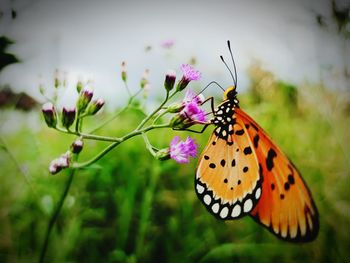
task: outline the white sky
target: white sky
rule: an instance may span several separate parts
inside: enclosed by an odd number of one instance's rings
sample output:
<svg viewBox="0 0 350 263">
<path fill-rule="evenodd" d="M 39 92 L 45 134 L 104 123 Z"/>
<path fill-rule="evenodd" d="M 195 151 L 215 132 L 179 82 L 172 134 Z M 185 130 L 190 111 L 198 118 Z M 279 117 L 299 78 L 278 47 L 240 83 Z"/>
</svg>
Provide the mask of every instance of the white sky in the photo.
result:
<svg viewBox="0 0 350 263">
<path fill-rule="evenodd" d="M 127 60 L 131 88 L 136 88 L 145 67 L 150 70 L 151 93 L 155 96 L 159 95 L 167 69 L 176 69 L 180 78 L 179 65 L 188 61 L 194 55 L 199 63 L 195 66 L 202 72 L 201 86 L 215 79 L 225 87 L 231 84 L 230 76 L 218 57 L 222 54 L 228 59 L 226 40 L 230 39 L 238 69 L 239 89 L 245 89 L 248 84 L 246 74 L 247 67 L 257 59 L 261 61 L 263 66 L 275 73 L 278 78 L 298 84 L 303 81 L 320 81 L 321 74 L 336 88 L 344 88 L 344 82 L 339 79 L 345 63 L 349 63 L 349 47 L 335 34 L 321 28 L 316 24 L 315 11 L 329 16 L 328 1 L 284 1 L 270 0 L 238 1 L 227 0 L 207 1 L 203 0 L 187 1 L 152 0 L 144 1 L 89 1 L 85 0 L 37 1 L 21 0 L 2 2 L 2 10 L 5 10 L 5 16 L 0 22 L 1 33 L 15 40 L 16 44 L 11 47 L 10 51 L 16 54 L 23 62 L 6 68 L 0 75 L 0 84 L 9 84 L 17 91 L 23 90 L 40 99 L 38 88 L 39 82 L 43 82 L 46 87 L 52 86 L 53 74 L 56 68 L 68 73 L 69 85 L 73 86 L 78 79 L 92 79 L 96 95 L 105 99 L 109 105 L 122 104 L 126 96 L 119 74 L 121 60 Z M 162 49 L 159 44 L 166 39 L 175 39 L 175 46 L 169 50 Z M 7 16 L 10 2 L 18 12 L 18 17 L 12 21 Z M 73 100 L 75 94 L 69 91 L 64 95 L 68 102 Z M 154 47 L 149 53 L 144 50 L 147 45 Z"/>
</svg>

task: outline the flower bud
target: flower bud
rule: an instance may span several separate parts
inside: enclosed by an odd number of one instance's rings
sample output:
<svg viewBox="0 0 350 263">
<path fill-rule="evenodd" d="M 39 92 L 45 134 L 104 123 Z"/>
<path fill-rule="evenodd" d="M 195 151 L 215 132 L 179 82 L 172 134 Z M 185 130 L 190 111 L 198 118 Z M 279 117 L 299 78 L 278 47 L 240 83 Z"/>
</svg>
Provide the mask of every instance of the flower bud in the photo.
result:
<svg viewBox="0 0 350 263">
<path fill-rule="evenodd" d="M 93 115 L 97 113 L 104 105 L 104 103 L 105 103 L 103 99 L 96 99 L 98 100 L 93 100 L 89 105 L 86 111 L 86 114 L 89 115 Z"/>
<path fill-rule="evenodd" d="M 80 93 L 83 87 L 83 83 L 80 81 L 78 81 L 76 87 L 77 92 Z"/>
<path fill-rule="evenodd" d="M 57 116 L 55 108 L 51 102 L 46 102 L 42 107 L 42 111 L 45 121 L 48 126 L 48 127 L 52 127 L 52 128 L 56 127 L 57 121 Z"/>
<path fill-rule="evenodd" d="M 149 75 L 149 71 L 147 68 L 144 73 L 143 74 L 143 75 L 140 81 L 140 86 L 142 89 L 150 82 L 148 81 Z"/>
<path fill-rule="evenodd" d="M 185 107 L 183 103 L 175 103 L 171 104 L 167 109 L 167 112 L 172 113 L 177 113 L 181 111 Z"/>
<path fill-rule="evenodd" d="M 72 153 L 76 154 L 80 153 L 83 148 L 84 143 L 82 139 L 83 138 L 78 138 L 78 139 L 74 141 L 71 145 L 71 149 Z"/>
<path fill-rule="evenodd" d="M 86 88 L 82 89 L 79 95 L 78 101 L 77 102 L 77 106 L 78 114 L 83 113 L 89 104 L 93 96 L 93 91 L 89 88 Z"/>
<path fill-rule="evenodd" d="M 126 66 L 126 62 L 124 60 L 121 65 L 121 77 L 124 82 L 126 82 L 127 78 Z"/>
<path fill-rule="evenodd" d="M 74 123 L 76 114 L 76 109 L 74 108 L 69 108 L 63 107 L 62 114 L 62 120 L 61 118 L 62 126 L 65 127 L 67 129 Z"/>
<path fill-rule="evenodd" d="M 71 154 L 69 151 L 64 154 L 63 154 L 58 158 L 51 161 L 49 168 L 49 172 L 52 174 L 56 174 L 62 170 L 63 169 L 69 167 L 70 163 Z"/>
<path fill-rule="evenodd" d="M 161 160 L 166 160 L 170 159 L 170 152 L 169 148 L 166 148 L 162 149 L 156 152 L 155 157 L 156 159 Z"/>
<path fill-rule="evenodd" d="M 63 169 L 58 167 L 57 166 L 54 162 L 53 160 L 50 164 L 49 168 L 49 172 L 53 175 L 56 174 L 61 170 Z"/>
<path fill-rule="evenodd" d="M 186 122 L 187 117 L 182 114 L 176 114 L 170 121 L 170 125 L 172 128 L 176 128 L 181 129 L 186 128 L 188 127 L 185 122 Z"/>
<path fill-rule="evenodd" d="M 57 89 L 61 84 L 61 82 L 59 78 L 59 72 L 57 69 L 55 72 L 54 83 L 54 87 Z"/>
<path fill-rule="evenodd" d="M 178 83 L 176 87 L 177 92 L 178 91 L 181 91 L 186 88 L 190 81 L 189 81 L 185 78 L 183 77 Z"/>
<path fill-rule="evenodd" d="M 166 74 L 164 84 L 165 89 L 168 91 L 172 90 L 174 86 L 176 78 L 176 72 L 172 70 L 169 70 Z"/>
</svg>

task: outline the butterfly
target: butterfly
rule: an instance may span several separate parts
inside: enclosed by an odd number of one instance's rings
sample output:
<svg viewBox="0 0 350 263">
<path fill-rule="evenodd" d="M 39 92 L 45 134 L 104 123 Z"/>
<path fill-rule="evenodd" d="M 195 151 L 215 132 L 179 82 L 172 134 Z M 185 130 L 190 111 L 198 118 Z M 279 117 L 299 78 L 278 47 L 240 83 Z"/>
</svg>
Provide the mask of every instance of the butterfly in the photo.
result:
<svg viewBox="0 0 350 263">
<path fill-rule="evenodd" d="M 237 219 L 249 214 L 256 221 L 268 229 L 271 233 L 284 240 L 294 242 L 308 242 L 314 240 L 318 234 L 319 226 L 318 212 L 310 191 L 302 178 L 300 173 L 295 166 L 262 128 L 247 114 L 240 108 L 236 90 L 237 82 L 237 72 L 229 41 L 228 45 L 235 71 L 235 78 L 221 55 L 221 59 L 229 70 L 235 84 L 225 90 L 223 102 L 213 111 L 213 117 L 210 122 L 216 126 L 210 138 L 207 145 L 201 154 L 198 163 L 195 176 L 195 190 L 198 197 L 210 213 L 220 220 L 226 220 Z"/>
</svg>

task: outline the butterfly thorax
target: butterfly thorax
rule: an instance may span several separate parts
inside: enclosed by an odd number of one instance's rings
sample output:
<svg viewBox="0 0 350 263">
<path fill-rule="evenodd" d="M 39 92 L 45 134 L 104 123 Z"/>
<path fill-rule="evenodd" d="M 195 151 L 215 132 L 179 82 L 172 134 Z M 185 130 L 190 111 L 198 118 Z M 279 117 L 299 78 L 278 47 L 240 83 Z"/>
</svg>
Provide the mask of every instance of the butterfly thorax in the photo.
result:
<svg viewBox="0 0 350 263">
<path fill-rule="evenodd" d="M 228 136 L 233 134 L 234 132 L 234 128 L 233 130 L 234 125 L 236 122 L 235 112 L 235 108 L 238 108 L 238 100 L 234 99 L 236 100 L 226 100 L 220 104 L 216 110 L 214 112 L 214 118 L 210 121 L 217 127 L 214 132 L 220 138 L 227 140 Z"/>
<path fill-rule="evenodd" d="M 225 90 L 224 95 L 224 100 L 218 107 L 214 112 L 214 118 L 210 121 L 217 127 L 214 132 L 220 138 L 227 140 L 228 136 L 234 133 L 233 127 L 236 122 L 235 111 L 236 108 L 239 108 L 239 102 L 236 96 L 237 96 L 236 87 L 234 86 L 230 86 Z"/>
</svg>

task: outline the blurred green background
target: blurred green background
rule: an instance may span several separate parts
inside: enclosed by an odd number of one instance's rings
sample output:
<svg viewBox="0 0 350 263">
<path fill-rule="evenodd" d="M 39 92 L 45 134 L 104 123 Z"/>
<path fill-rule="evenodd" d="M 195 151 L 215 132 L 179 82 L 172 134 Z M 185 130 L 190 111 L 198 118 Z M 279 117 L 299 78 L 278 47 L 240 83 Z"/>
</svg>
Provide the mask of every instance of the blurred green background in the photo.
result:
<svg viewBox="0 0 350 263">
<path fill-rule="evenodd" d="M 47 226 L 69 177 L 67 170 L 53 176 L 48 173 L 49 162 L 66 151 L 75 138 L 46 128 L 40 110 L 40 104 L 45 101 L 38 87 L 46 89 L 49 97 L 55 83 L 51 80 L 53 71 L 65 81 L 59 108 L 76 95 L 73 87 L 78 79 L 96 81 L 95 95 L 106 100 L 105 110 L 86 122 L 86 130 L 93 128 L 115 114 L 127 99 L 127 93 L 123 88 L 119 70 L 121 61 L 127 60 L 131 91 L 137 90 L 142 72 L 149 67 L 152 87 L 148 92 L 150 100 L 145 102 L 140 95 L 140 105 L 150 109 L 160 100 L 165 70 L 189 61 L 204 74 L 202 82 L 190 84 L 197 92 L 212 79 L 224 84 L 230 77 L 218 57 L 226 47 L 225 40 L 231 39 L 239 73 L 238 97 L 242 108 L 264 128 L 299 168 L 312 193 L 320 214 L 320 233 L 316 240 L 307 244 L 291 244 L 278 239 L 248 217 L 233 221 L 219 221 L 209 214 L 196 196 L 193 185 L 197 159 L 186 165 L 181 165 L 172 160 L 162 162 L 154 159 L 145 148 L 142 138 L 136 137 L 122 144 L 92 166 L 76 173 L 72 185 L 51 235 L 45 262 L 350 262 L 350 191 L 350 67 L 349 63 L 350 7 L 340 0 L 306 1 L 231 1 L 185 1 L 178 3 L 171 1 L 107 1 L 103 3 L 89 1 L 8 1 L 9 7 L 0 6 L 0 244 L 0 262 L 38 262 Z M 138 110 L 130 109 L 99 131 L 100 135 L 121 136 L 135 128 L 144 117 Z M 150 132 L 149 137 L 153 145 L 160 148 L 167 147 L 175 134 L 185 139 L 190 133 L 162 129 Z M 79 158 L 84 162 L 105 148 L 107 143 L 86 140 L 84 149 Z M 203 150 L 213 129 L 208 128 L 204 134 L 191 134 Z M 205 96 L 216 96 L 216 105 L 221 101 L 217 88 L 208 88 Z M 175 39 L 175 48 L 160 47 L 160 41 Z"/>
<path fill-rule="evenodd" d="M 249 69 L 250 88 L 239 96 L 242 108 L 263 126 L 299 168 L 312 192 L 320 213 L 320 234 L 314 242 L 307 244 L 290 244 L 279 240 L 248 217 L 235 221 L 219 221 L 210 215 L 196 197 L 193 184 L 196 160 L 187 165 L 180 165 L 171 160 L 162 162 L 155 160 L 147 151 L 140 136 L 122 144 L 90 168 L 77 172 L 74 181 L 50 239 L 46 262 L 155 262 L 273 262 L 348 262 L 350 238 L 348 228 L 350 221 L 350 206 L 348 190 L 350 183 L 350 145 L 349 126 L 350 100 L 347 92 L 331 90 L 320 84 L 305 84 L 299 87 L 277 80 L 274 75 L 255 64 Z M 1 134 L 0 217 L 0 262 L 37 262 L 47 224 L 67 180 L 67 171 L 51 176 L 48 172 L 48 165 L 51 160 L 67 150 L 73 138 L 56 132 L 48 128 L 41 122 L 37 121 L 35 130 L 24 124 L 14 132 Z M 123 135 L 137 125 L 143 117 L 138 111 L 129 110 L 103 129 L 103 135 L 118 136 Z M 176 132 L 169 130 L 157 130 L 149 133 L 151 142 L 156 146 L 166 147 L 174 135 L 187 136 L 187 132 Z M 86 160 L 104 148 L 105 143 L 87 141 L 79 160 Z M 191 134 L 203 150 L 212 129 L 202 134 Z M 16 114 L 17 121 L 28 119 L 31 114 L 40 117 L 40 111 Z M 113 113 L 103 113 L 86 125 L 92 127 Z M 10 118 L 12 109 L 4 110 L 3 118 Z"/>
</svg>

